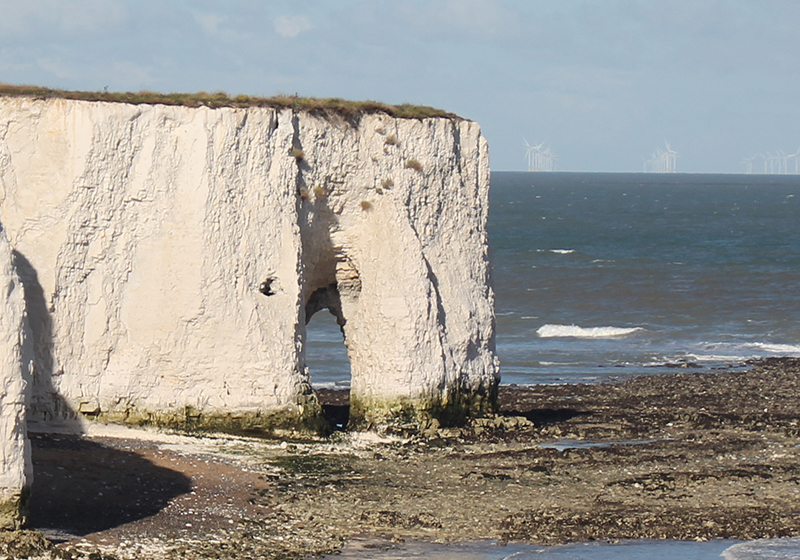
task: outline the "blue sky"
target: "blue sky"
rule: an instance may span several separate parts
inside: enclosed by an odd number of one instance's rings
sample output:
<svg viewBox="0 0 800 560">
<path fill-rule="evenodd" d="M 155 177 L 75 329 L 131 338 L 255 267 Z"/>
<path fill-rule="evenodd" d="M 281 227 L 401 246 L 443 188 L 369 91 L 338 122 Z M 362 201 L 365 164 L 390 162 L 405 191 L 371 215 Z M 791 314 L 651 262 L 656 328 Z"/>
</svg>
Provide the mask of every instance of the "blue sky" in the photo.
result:
<svg viewBox="0 0 800 560">
<path fill-rule="evenodd" d="M 214 0 L 0 0 L 0 82 L 85 90 L 221 91 L 269 96 L 279 93 L 425 104 L 442 108 L 479 122 L 490 144 L 493 170 L 522 170 L 526 166 L 523 136 L 532 143 L 546 142 L 558 157 L 557 168 L 564 171 L 642 171 L 644 161 L 667 140 L 678 153 L 679 172 L 744 172 L 744 157 L 778 152 L 795 153 L 800 147 L 800 3 L 795 0 L 317 0 L 300 1 Z"/>
</svg>

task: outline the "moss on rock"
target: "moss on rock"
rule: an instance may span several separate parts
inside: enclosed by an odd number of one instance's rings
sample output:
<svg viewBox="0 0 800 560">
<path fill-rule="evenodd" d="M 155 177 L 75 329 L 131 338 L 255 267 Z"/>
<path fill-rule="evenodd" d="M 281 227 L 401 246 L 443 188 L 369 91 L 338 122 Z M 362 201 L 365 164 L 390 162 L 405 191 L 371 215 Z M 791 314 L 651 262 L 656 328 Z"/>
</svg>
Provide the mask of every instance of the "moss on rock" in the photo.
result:
<svg viewBox="0 0 800 560">
<path fill-rule="evenodd" d="M 322 413 L 322 408 L 314 395 L 305 395 L 301 397 L 302 403 L 283 410 L 269 411 L 238 411 L 202 410 L 189 406 L 164 410 L 149 410 L 134 406 L 119 407 L 100 411 L 96 414 L 86 415 L 89 420 L 105 423 L 111 423 L 139 427 L 155 427 L 175 430 L 190 433 L 225 433 L 235 435 L 275 438 L 293 437 L 299 439 L 306 439 L 328 434 L 330 428 Z"/>
<path fill-rule="evenodd" d="M 18 531 L 12 531 L 0 532 L 0 556 L 7 558 L 19 558 L 42 557 L 53 550 L 53 544 L 44 537 L 39 531 L 20 530 Z"/>
<path fill-rule="evenodd" d="M 410 398 L 400 397 L 393 399 L 384 399 L 366 398 L 350 394 L 350 417 L 348 428 L 356 430 L 369 430 L 380 426 L 393 427 L 409 427 L 422 428 L 435 419 L 442 427 L 463 426 L 470 418 L 479 417 L 495 411 L 497 407 L 497 384 L 487 387 L 482 387 L 477 390 L 469 391 L 454 390 L 444 399 L 439 396 Z"/>
<path fill-rule="evenodd" d="M 29 488 L 24 488 L 19 492 L 15 493 L 10 496 L 0 500 L 0 530 L 18 530 L 26 523 L 27 519 L 30 494 Z"/>
</svg>

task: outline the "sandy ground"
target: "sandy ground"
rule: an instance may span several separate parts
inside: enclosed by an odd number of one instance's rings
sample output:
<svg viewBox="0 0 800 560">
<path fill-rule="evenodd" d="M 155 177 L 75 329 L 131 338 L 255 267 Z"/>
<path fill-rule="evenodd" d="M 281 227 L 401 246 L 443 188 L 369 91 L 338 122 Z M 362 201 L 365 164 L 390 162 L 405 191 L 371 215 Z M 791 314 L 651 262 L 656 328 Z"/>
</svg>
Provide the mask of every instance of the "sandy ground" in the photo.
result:
<svg viewBox="0 0 800 560">
<path fill-rule="evenodd" d="M 224 437 L 192 437 L 100 427 L 89 436 L 37 435 L 33 437 L 35 478 L 30 524 L 58 545 L 46 554 L 63 557 L 170 558 L 301 558 L 337 550 L 347 542 L 389 543 L 408 539 L 447 542 L 481 539 L 549 544 L 580 541 L 637 538 L 673 539 L 754 538 L 800 536 L 800 359 L 769 360 L 748 371 L 689 373 L 639 378 L 621 383 L 587 386 L 503 387 L 500 414 L 460 429 L 429 427 L 422 432 L 391 435 L 337 433 L 325 441 L 298 443 Z M 322 393 L 331 414 L 346 414 L 346 393 Z"/>
</svg>

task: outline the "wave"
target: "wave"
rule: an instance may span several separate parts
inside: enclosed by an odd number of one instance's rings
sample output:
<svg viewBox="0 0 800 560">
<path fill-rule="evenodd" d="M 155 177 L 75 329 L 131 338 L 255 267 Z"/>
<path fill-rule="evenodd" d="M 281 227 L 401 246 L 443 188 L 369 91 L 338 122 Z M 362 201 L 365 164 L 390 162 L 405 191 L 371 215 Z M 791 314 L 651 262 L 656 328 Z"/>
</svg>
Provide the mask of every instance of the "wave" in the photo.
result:
<svg viewBox="0 0 800 560">
<path fill-rule="evenodd" d="M 539 253 L 543 253 L 548 252 L 558 254 L 570 254 L 575 253 L 575 249 L 562 249 L 558 248 L 560 249 L 536 249 L 535 252 Z"/>
<path fill-rule="evenodd" d="M 752 354 L 703 354 L 695 353 L 686 355 L 685 357 L 694 361 L 708 363 L 720 363 L 743 362 L 754 357 Z"/>
<path fill-rule="evenodd" d="M 723 343 L 707 345 L 706 352 L 692 352 L 684 357 L 700 362 L 710 363 L 735 362 L 743 362 L 747 360 L 760 358 L 766 355 L 789 356 L 800 356 L 800 345 L 757 342 L 748 342 L 737 344 Z"/>
<path fill-rule="evenodd" d="M 626 328 L 608 326 L 600 327 L 591 327 L 587 328 L 574 325 L 559 325 L 545 324 L 537 330 L 537 335 L 542 338 L 566 337 L 583 338 L 616 338 L 625 336 L 644 329 L 640 327 Z"/>
<path fill-rule="evenodd" d="M 760 350 L 775 354 L 780 354 L 784 355 L 791 354 L 796 354 L 800 353 L 800 345 L 781 344 L 765 343 L 752 343 L 747 346 Z"/>
<path fill-rule="evenodd" d="M 800 554 L 800 538 L 794 537 L 789 538 L 769 539 L 758 540 L 736 544 L 722 552 L 721 556 L 727 560 L 756 560 L 765 559 L 784 560 L 797 559 Z"/>
<path fill-rule="evenodd" d="M 312 381 L 312 385 L 314 389 L 321 389 L 342 390 L 350 388 L 350 384 L 349 380 L 345 381 L 322 381 L 318 382 Z"/>
</svg>

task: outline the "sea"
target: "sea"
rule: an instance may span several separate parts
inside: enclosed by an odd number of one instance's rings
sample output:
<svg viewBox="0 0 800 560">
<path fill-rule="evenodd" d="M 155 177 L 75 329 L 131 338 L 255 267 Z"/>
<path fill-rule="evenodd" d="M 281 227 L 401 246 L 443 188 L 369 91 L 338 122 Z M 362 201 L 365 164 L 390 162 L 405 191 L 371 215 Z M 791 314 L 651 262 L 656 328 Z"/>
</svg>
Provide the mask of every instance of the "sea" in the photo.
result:
<svg viewBox="0 0 800 560">
<path fill-rule="evenodd" d="M 502 384 L 532 385 L 602 382 L 677 371 L 721 371 L 746 369 L 752 359 L 774 356 L 800 356 L 800 175 L 558 173 L 492 172 L 488 227 L 497 318 L 497 351 L 501 361 Z M 385 558 L 543 558 L 600 560 L 605 558 L 702 559 L 800 558 L 800 539 L 780 539 L 771 541 L 693 543 L 637 541 L 610 544 L 586 543 L 564 547 L 498 546 L 491 543 L 462 543 L 454 548 L 415 542 L 385 554 Z M 315 387 L 349 387 L 349 368 L 340 330 L 331 316 L 318 312 L 309 324 L 307 353 L 310 372 Z"/>
<path fill-rule="evenodd" d="M 417 560 L 637 560 L 797 560 L 800 552 L 800 538 L 783 538 L 740 542 L 728 540 L 715 540 L 703 542 L 685 541 L 657 541 L 639 540 L 580 543 L 558 546 L 541 546 L 516 543 L 500 544 L 493 542 L 471 542 L 445 545 L 432 543 L 416 542 L 392 546 L 378 546 L 360 543 L 349 543 L 335 556 L 323 556 L 329 560 Z"/>
<path fill-rule="evenodd" d="M 497 318 L 497 345 L 503 384 L 592 383 L 683 369 L 713 371 L 747 367 L 748 360 L 772 356 L 800 356 L 800 175 L 492 172 L 488 227 Z M 349 367 L 341 333 L 332 316 L 325 312 L 314 315 L 308 329 L 307 359 L 313 383 L 318 387 L 348 387 Z"/>
</svg>

